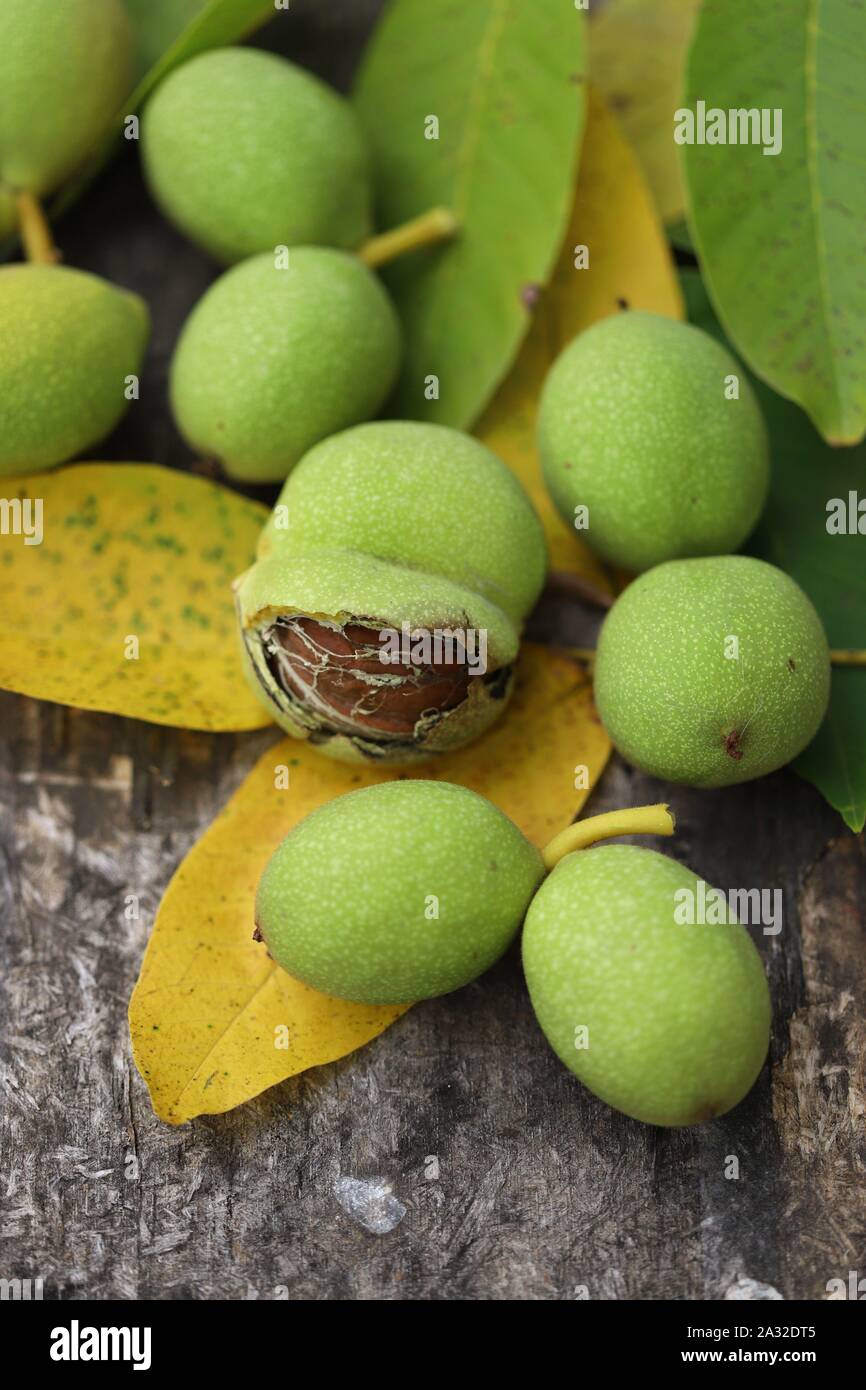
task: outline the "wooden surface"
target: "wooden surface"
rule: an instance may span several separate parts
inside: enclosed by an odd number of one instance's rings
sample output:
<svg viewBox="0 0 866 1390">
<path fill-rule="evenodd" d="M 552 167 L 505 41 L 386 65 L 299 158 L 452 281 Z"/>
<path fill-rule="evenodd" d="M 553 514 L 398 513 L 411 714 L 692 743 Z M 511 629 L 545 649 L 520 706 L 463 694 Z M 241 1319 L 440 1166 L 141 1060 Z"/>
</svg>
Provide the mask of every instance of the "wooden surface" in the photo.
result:
<svg viewBox="0 0 866 1390">
<path fill-rule="evenodd" d="M 0 1276 L 44 1278 L 46 1297 L 386 1299 L 712 1299 L 777 1290 L 784 1298 L 827 1298 L 826 1281 L 866 1269 L 864 1021 L 866 1017 L 866 869 L 863 846 L 805 783 L 788 773 L 714 794 L 665 788 L 613 761 L 590 805 L 593 810 L 669 796 L 680 821 L 675 853 L 718 886 L 783 888 L 784 930 L 758 941 L 769 967 L 775 1011 L 771 1060 L 749 1098 L 721 1121 L 686 1131 L 663 1131 L 635 1124 L 592 1098 L 559 1064 L 534 1024 L 515 951 L 487 976 L 454 996 L 417 1006 L 375 1043 L 345 1060 L 287 1083 L 233 1113 L 172 1129 L 157 1122 L 130 1057 L 125 1009 L 160 895 L 178 862 L 275 735 L 210 736 L 181 733 L 2 695 L 0 910 L 3 919 Z M 177 329 L 215 271 L 157 217 L 141 187 L 132 148 L 60 230 L 67 259 L 145 294 L 156 328 L 138 406 L 100 456 L 191 465 L 165 411 L 165 373 Z M 266 42 L 345 86 L 376 4 L 295 2 Z M 372 1235 L 339 1202 L 347 1178 L 386 1183 L 397 1202 L 374 1203 L 394 1229 Z M 586 641 L 585 619 L 561 609 L 541 616 L 535 631 Z M 142 894 L 142 921 L 125 921 L 124 896 Z"/>
</svg>

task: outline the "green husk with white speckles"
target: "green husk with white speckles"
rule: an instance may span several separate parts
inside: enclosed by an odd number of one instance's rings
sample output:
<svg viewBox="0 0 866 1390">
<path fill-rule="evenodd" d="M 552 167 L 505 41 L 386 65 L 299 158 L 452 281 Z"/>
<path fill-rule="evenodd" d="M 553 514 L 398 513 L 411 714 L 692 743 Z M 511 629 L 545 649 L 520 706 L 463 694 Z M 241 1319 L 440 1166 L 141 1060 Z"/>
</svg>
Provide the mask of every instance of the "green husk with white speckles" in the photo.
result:
<svg viewBox="0 0 866 1390">
<path fill-rule="evenodd" d="M 138 374 L 149 333 L 149 315 L 143 300 L 93 275 L 60 266 L 16 265 L 0 268 L 0 475 L 31 473 L 49 468 L 78 454 L 107 435 L 128 408 L 127 377 Z"/>
<path fill-rule="evenodd" d="M 52 192 L 76 172 L 95 144 L 106 132 L 133 84 L 133 30 L 122 0 L 64 0 L 59 4 L 36 0 L 3 0 L 0 11 L 0 186 L 27 191 L 39 197 Z M 0 229 L 3 221 L 3 205 L 0 199 Z"/>
<path fill-rule="evenodd" d="M 519 481 L 494 453 L 469 436 L 443 426 L 403 421 L 366 423 L 327 439 L 308 452 L 286 482 L 259 543 L 260 556 L 280 546 L 302 551 L 317 548 L 360 550 L 391 562 L 442 576 L 481 595 L 521 623 L 538 598 L 546 573 L 546 548 L 541 525 Z"/>
<path fill-rule="evenodd" d="M 738 549 L 755 525 L 765 504 L 769 478 L 769 457 L 766 431 L 758 402 L 746 376 L 733 356 L 704 331 L 656 314 L 632 311 L 605 319 L 577 337 L 558 358 L 546 379 L 539 410 L 539 446 L 546 484 L 567 526 L 575 527 L 577 507 L 580 537 L 608 563 L 638 571 L 675 558 L 722 554 Z"/>
<path fill-rule="evenodd" d="M 219 460 L 229 477 L 246 482 L 282 482 L 305 452 L 325 436 L 373 416 L 385 401 L 399 364 L 401 335 L 396 313 L 378 279 L 353 255 L 322 246 L 290 247 L 285 265 L 270 252 L 239 262 L 216 281 L 193 309 L 179 338 L 171 368 L 171 404 L 179 429 L 193 448 Z"/>
<path fill-rule="evenodd" d="M 149 184 L 163 211 L 177 226 L 219 260 L 228 264 L 281 245 L 337 246 L 354 251 L 372 232 L 372 192 L 367 151 L 357 119 L 347 101 L 311 74 L 273 53 L 230 47 L 199 55 L 168 76 L 159 86 L 146 107 L 142 123 L 142 155 Z"/>
<path fill-rule="evenodd" d="M 506 816 L 478 793 L 446 782 L 416 780 L 384 783 L 344 795 L 313 812 L 288 835 L 271 858 L 260 881 L 256 901 L 256 922 L 274 960 L 291 974 L 326 994 L 365 1003 L 404 1003 L 449 992 L 477 977 L 499 958 L 518 930 L 533 894 L 545 874 L 540 854 Z"/>
<path fill-rule="evenodd" d="M 611 845 L 569 854 L 545 881 L 529 906 L 523 936 L 523 962 L 533 1007 L 550 1044 L 566 1066 L 608 1104 L 645 1123 L 670 1126 L 700 1123 L 725 1113 L 748 1093 L 763 1064 L 769 1042 L 770 1002 L 762 962 L 746 930 L 726 907 L 717 920 L 700 921 L 701 884 L 693 871 L 654 851 L 632 845 Z"/>
<path fill-rule="evenodd" d="M 830 666 L 827 640 L 815 609 L 794 580 L 770 564 L 742 555 L 668 562 L 642 575 L 621 594 L 602 626 L 594 672 L 595 701 L 603 722 L 618 751 L 629 761 L 658 777 L 699 787 L 722 786 L 755 778 L 785 765 L 811 741 L 821 724 L 829 700 Z"/>
</svg>

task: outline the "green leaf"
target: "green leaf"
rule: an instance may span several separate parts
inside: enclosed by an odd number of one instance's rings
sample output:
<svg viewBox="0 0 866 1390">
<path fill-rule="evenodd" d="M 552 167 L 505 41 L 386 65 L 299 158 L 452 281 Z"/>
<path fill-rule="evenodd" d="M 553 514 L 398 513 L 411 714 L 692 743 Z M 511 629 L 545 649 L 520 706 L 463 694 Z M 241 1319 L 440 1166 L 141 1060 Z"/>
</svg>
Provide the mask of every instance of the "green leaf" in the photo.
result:
<svg viewBox="0 0 866 1390">
<path fill-rule="evenodd" d="M 708 290 L 728 336 L 757 375 L 805 409 L 822 435 L 831 443 L 857 443 L 866 433 L 866 184 L 863 177 L 863 151 L 866 146 L 866 107 L 863 100 L 863 56 L 866 51 L 866 9 L 856 0 L 706 0 L 699 17 L 688 62 L 685 102 L 694 111 L 699 100 L 726 113 L 767 112 L 769 135 L 774 112 L 781 112 L 781 151 L 767 156 L 762 143 L 684 145 L 684 163 L 692 231 Z"/>
<path fill-rule="evenodd" d="M 354 96 L 372 148 L 380 224 L 399 224 L 437 204 L 453 209 L 462 229 L 449 246 L 417 253 L 394 264 L 386 273 L 407 333 L 404 370 L 391 403 L 394 414 L 468 427 L 480 413 L 512 363 L 528 325 L 536 289 L 551 273 L 571 208 L 585 105 L 582 15 L 568 0 L 445 0 L 394 0 L 372 38 Z M 432 375 L 439 379 L 439 399 L 425 399 L 425 384 Z"/>
<path fill-rule="evenodd" d="M 795 769 L 822 793 L 831 806 L 838 810 L 847 826 L 856 833 L 862 831 L 866 822 L 866 731 L 863 711 L 866 698 L 866 673 L 854 669 L 834 668 L 831 701 L 827 717 L 813 742 L 794 763 Z"/>
<path fill-rule="evenodd" d="M 764 516 L 748 548 L 792 575 L 809 595 L 819 611 L 832 648 L 866 649 L 866 542 L 863 534 L 831 534 L 827 528 L 833 498 L 848 509 L 850 492 L 864 504 L 860 524 L 866 534 L 866 443 L 846 451 L 835 450 L 825 443 L 798 406 L 778 396 L 763 383 L 752 380 L 768 424 L 773 462 L 770 496 Z M 815 740 L 793 766 L 818 789 L 857 833 L 866 825 L 866 670 L 834 666 L 829 713 Z M 690 321 L 725 341 L 697 271 L 688 270 L 681 277 Z"/>
<path fill-rule="evenodd" d="M 149 70 L 204 7 L 208 0 L 123 0 L 135 27 L 137 40 L 137 72 L 140 78 Z"/>
</svg>

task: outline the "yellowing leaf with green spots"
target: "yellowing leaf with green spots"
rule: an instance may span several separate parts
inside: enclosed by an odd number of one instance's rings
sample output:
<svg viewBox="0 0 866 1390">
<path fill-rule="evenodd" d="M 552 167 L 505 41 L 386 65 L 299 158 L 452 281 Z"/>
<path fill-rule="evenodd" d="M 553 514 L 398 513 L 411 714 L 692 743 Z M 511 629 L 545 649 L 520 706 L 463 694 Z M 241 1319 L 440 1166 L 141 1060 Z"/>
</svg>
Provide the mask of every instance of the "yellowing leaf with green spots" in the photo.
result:
<svg viewBox="0 0 866 1390">
<path fill-rule="evenodd" d="M 84 463 L 46 474 L 6 480 L 0 552 L 0 688 L 72 706 L 119 714 L 177 727 L 214 731 L 255 729 L 270 722 L 246 685 L 239 658 L 231 582 L 250 563 L 267 509 L 209 481 L 153 465 Z"/>
<path fill-rule="evenodd" d="M 515 366 L 475 429 L 476 435 L 510 465 L 526 487 L 546 528 L 553 570 L 578 576 L 597 588 L 609 591 L 610 585 L 602 567 L 559 517 L 543 484 L 536 448 L 537 403 L 547 372 L 560 351 L 579 333 L 597 321 L 628 307 L 682 318 L 684 310 L 674 264 L 638 162 L 598 93 L 590 88 L 587 128 L 575 202 L 564 244 L 548 288 L 541 291 L 533 322 Z M 586 248 L 588 266 L 577 269 L 580 248 Z"/>
<path fill-rule="evenodd" d="M 326 997 L 291 978 L 270 960 L 263 944 L 253 941 L 255 889 L 260 875 L 279 842 L 303 816 L 339 794 L 390 779 L 393 773 L 330 762 L 301 741 L 285 740 L 268 751 L 181 865 L 165 893 L 130 1004 L 130 1025 L 135 1061 L 148 1086 L 157 1116 L 176 1125 L 202 1114 L 225 1112 L 296 1073 L 343 1057 L 379 1034 L 404 1012 L 404 1008 L 353 1004 Z M 583 668 L 544 648 L 527 646 L 522 654 L 514 700 L 498 725 L 480 742 L 407 775 L 459 782 L 485 795 L 512 818 L 534 844 L 544 846 L 574 818 L 603 770 L 610 747 L 592 706 L 590 682 Z"/>
</svg>

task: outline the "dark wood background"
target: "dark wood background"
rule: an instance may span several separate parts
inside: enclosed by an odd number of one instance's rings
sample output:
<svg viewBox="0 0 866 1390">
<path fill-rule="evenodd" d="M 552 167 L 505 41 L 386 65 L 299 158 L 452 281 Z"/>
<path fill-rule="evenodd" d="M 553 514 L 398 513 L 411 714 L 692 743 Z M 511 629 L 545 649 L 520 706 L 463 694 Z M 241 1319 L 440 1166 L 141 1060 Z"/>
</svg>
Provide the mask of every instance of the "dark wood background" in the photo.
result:
<svg viewBox="0 0 866 1390">
<path fill-rule="evenodd" d="M 366 1050 L 282 1085 L 233 1113 L 171 1129 L 156 1120 L 130 1057 L 126 1009 L 153 915 L 174 868 L 276 733 L 233 737 L 183 733 L 2 695 L 0 899 L 3 922 L 0 1276 L 44 1278 L 46 1297 L 221 1298 L 386 1299 L 719 1299 L 727 1296 L 823 1299 L 828 1280 L 866 1272 L 864 1181 L 866 982 L 864 849 L 813 789 L 789 773 L 713 794 L 666 788 L 613 761 L 591 800 L 591 810 L 670 797 L 680 823 L 674 852 L 715 885 L 783 888 L 785 928 L 759 942 L 769 968 L 775 1015 L 771 1058 L 751 1095 L 729 1115 L 701 1128 L 668 1132 L 634 1123 L 592 1098 L 558 1063 L 533 1021 L 516 951 L 468 990 L 418 1006 Z M 165 375 L 178 328 L 216 269 L 158 217 L 141 184 L 133 145 L 58 231 L 66 259 L 143 293 L 153 309 L 154 331 L 139 403 L 98 456 L 191 467 L 192 461 L 166 413 Z M 345 88 L 376 12 L 376 0 L 297 0 L 259 39 Z M 333 1192 L 340 1177 L 384 1180 L 406 1211 L 389 1234 L 372 1235 L 342 1209 Z M 587 617 L 561 607 L 540 613 L 534 634 L 587 641 Z M 122 915 L 126 892 L 142 894 L 143 921 L 131 925 Z M 739 1159 L 739 1179 L 726 1178 L 730 1155 Z"/>
</svg>

